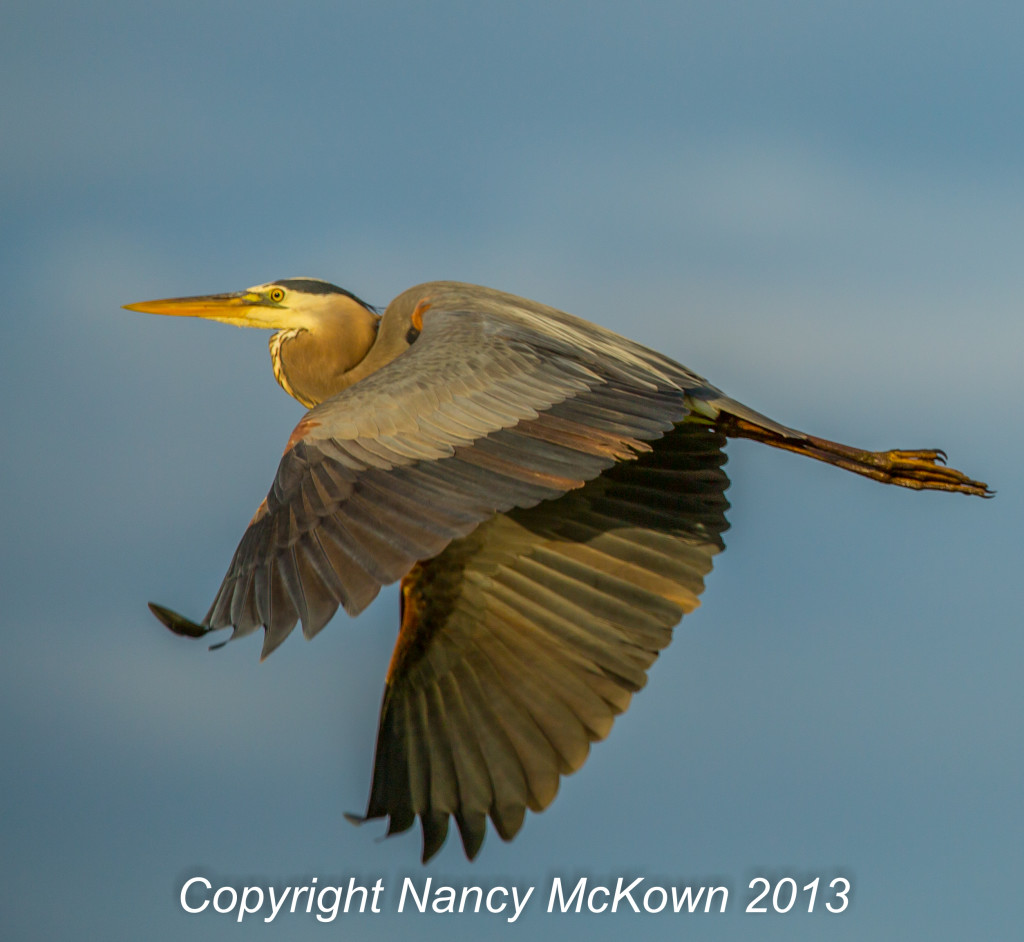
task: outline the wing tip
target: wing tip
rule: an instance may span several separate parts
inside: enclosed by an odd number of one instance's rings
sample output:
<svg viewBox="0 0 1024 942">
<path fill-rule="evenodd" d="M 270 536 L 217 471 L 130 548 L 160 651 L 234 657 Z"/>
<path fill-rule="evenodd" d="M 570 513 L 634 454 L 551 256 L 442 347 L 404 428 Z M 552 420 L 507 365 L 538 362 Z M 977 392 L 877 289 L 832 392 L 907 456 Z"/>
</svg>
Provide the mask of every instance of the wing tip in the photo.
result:
<svg viewBox="0 0 1024 942">
<path fill-rule="evenodd" d="M 184 637 L 199 638 L 204 636 L 212 630 L 210 627 L 198 624 L 170 609 L 149 601 L 148 607 L 152 614 L 166 627 L 176 635 Z"/>
<path fill-rule="evenodd" d="M 423 840 L 421 863 L 426 864 L 440 851 L 448 836 L 450 813 L 427 810 L 419 814 Z M 464 852 L 469 861 L 473 861 L 480 852 L 486 832 L 486 815 L 473 816 L 456 815 Z M 388 829 L 384 838 L 406 831 L 415 820 L 415 816 L 406 821 L 401 817 L 387 813 L 373 814 L 368 811 L 365 815 L 343 811 L 343 817 L 351 824 L 358 827 L 367 822 L 384 817 L 388 818 Z M 510 840 L 519 827 L 502 836 L 503 840 Z"/>
</svg>

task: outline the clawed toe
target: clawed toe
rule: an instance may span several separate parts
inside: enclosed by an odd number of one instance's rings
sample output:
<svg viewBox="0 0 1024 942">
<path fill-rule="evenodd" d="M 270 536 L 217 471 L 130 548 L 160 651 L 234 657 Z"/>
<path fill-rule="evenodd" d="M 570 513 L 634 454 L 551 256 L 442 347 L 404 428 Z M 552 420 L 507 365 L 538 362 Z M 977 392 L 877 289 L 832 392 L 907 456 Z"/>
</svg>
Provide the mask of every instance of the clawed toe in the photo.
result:
<svg viewBox="0 0 1024 942">
<path fill-rule="evenodd" d="M 975 481 L 959 471 L 946 466 L 946 453 L 938 449 L 923 450 L 895 450 L 877 454 L 883 459 L 881 466 L 891 478 L 891 483 L 915 489 L 935 489 L 959 492 L 990 498 L 994 493 L 982 482 Z"/>
</svg>

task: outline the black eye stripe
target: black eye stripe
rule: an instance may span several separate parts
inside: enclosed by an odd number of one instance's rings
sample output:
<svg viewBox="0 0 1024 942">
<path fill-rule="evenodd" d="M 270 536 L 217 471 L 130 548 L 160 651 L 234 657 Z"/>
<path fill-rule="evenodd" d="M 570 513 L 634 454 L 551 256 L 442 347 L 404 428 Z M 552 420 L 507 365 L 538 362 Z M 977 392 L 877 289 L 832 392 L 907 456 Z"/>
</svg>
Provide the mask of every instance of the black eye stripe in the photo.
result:
<svg viewBox="0 0 1024 942">
<path fill-rule="evenodd" d="M 313 279 L 297 278 L 299 279 L 277 279 L 273 284 L 281 286 L 285 289 L 297 290 L 307 294 L 340 294 L 350 298 L 369 310 L 377 312 L 377 308 L 363 300 L 351 292 L 330 283 Z"/>
</svg>

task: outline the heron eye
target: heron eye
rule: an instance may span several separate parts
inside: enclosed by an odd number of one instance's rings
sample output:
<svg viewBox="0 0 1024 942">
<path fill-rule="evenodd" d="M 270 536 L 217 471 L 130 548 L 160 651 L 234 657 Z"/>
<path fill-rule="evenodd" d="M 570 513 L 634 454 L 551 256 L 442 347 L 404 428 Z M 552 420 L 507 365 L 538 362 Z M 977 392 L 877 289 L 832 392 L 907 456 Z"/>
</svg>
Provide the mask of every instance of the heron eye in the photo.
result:
<svg viewBox="0 0 1024 942">
<path fill-rule="evenodd" d="M 278 287 L 274 287 L 269 293 L 269 299 L 274 302 L 277 303 L 283 300 L 285 296 L 285 291 Z"/>
</svg>

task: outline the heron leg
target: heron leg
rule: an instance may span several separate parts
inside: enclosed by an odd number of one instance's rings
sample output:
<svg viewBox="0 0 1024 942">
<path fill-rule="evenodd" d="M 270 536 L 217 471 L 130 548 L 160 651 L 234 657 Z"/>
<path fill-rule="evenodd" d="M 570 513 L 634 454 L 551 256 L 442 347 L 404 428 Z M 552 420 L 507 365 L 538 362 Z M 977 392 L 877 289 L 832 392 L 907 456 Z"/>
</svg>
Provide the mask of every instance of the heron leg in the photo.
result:
<svg viewBox="0 0 1024 942">
<path fill-rule="evenodd" d="M 741 418 L 723 412 L 715 425 L 727 437 L 751 439 L 771 446 L 801 454 L 882 482 L 919 490 L 924 489 L 941 490 L 990 497 L 994 494 L 984 483 L 972 479 L 958 470 L 945 466 L 946 454 L 938 449 L 866 451 L 802 433 L 791 438 Z"/>
</svg>

